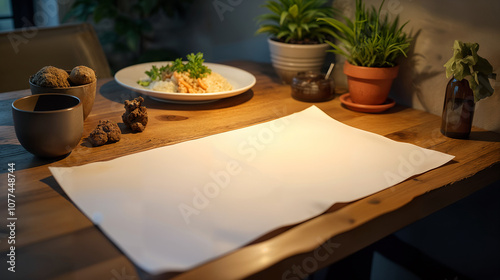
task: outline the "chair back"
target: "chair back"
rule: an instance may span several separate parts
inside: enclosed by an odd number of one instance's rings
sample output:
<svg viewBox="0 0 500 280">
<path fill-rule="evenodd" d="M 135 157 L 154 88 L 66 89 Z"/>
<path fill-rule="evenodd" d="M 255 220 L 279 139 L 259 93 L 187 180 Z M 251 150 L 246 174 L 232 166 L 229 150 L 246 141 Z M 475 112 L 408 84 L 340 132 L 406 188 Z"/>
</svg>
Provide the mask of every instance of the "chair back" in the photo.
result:
<svg viewBox="0 0 500 280">
<path fill-rule="evenodd" d="M 25 89 L 29 89 L 29 77 L 45 66 L 51 65 L 62 69 L 69 70 L 78 65 L 85 65 L 95 70 L 98 79 L 112 77 L 110 68 L 104 52 L 92 25 L 87 23 L 75 24 L 63 25 L 55 27 L 26 27 L 7 32 L 0 33 L 0 92 L 2 92 Z"/>
</svg>

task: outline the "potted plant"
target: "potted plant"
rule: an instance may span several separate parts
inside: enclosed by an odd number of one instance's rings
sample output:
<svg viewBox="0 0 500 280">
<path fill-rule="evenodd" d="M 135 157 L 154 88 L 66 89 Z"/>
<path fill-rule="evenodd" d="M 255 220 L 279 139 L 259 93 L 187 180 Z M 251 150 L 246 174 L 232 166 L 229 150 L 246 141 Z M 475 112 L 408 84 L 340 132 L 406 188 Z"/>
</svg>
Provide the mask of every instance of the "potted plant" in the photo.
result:
<svg viewBox="0 0 500 280">
<path fill-rule="evenodd" d="M 271 12 L 257 17 L 260 26 L 256 34 L 266 33 L 270 35 L 268 39 L 273 66 L 280 77 L 285 83 L 290 83 L 292 79 L 298 72 L 305 71 L 320 71 L 324 63 L 326 52 L 329 46 L 325 41 L 329 35 L 330 30 L 326 22 L 317 21 L 318 18 L 333 16 L 333 8 L 327 5 L 327 0 L 281 0 L 277 1 L 267 1 L 264 6 Z"/>
<path fill-rule="evenodd" d="M 495 79 L 496 75 L 493 71 L 493 67 L 488 61 L 477 54 L 479 47 L 478 43 L 466 43 L 456 40 L 453 47 L 454 53 L 453 55 L 444 66 L 446 69 L 446 77 L 451 78 L 446 87 L 445 101 L 443 107 L 441 131 L 444 135 L 454 138 L 467 138 L 470 134 L 475 107 L 475 103 L 484 98 L 491 96 L 494 90 L 490 83 L 489 78 Z"/>
<path fill-rule="evenodd" d="M 344 66 L 344 72 L 347 76 L 350 97 L 353 102 L 366 105 L 380 105 L 386 101 L 392 84 L 393 79 L 397 77 L 399 67 L 397 63 L 399 58 L 406 55 L 411 39 L 403 30 L 406 23 L 399 27 L 399 15 L 390 21 L 387 15 L 381 18 L 381 10 L 385 0 L 381 4 L 378 10 L 373 7 L 367 10 L 362 0 L 356 0 L 355 20 L 344 17 L 345 23 L 333 18 L 320 18 L 319 21 L 328 23 L 332 29 L 330 35 L 339 41 L 339 45 L 330 41 L 326 41 L 332 48 L 333 53 L 346 57 L 346 62 Z"/>
<path fill-rule="evenodd" d="M 170 18 L 179 17 L 183 17 L 190 8 L 194 0 L 131 0 L 127 1 L 117 0 L 76 0 L 71 4 L 70 9 L 63 18 L 63 22 L 67 22 L 72 20 L 85 21 L 91 20 L 97 25 L 104 23 L 96 29 L 112 69 L 116 71 L 131 64 L 152 61 L 172 60 L 180 56 L 175 50 L 167 48 L 153 48 L 151 43 L 155 41 L 154 30 L 154 21 L 157 20 L 157 15 L 164 15 Z"/>
</svg>

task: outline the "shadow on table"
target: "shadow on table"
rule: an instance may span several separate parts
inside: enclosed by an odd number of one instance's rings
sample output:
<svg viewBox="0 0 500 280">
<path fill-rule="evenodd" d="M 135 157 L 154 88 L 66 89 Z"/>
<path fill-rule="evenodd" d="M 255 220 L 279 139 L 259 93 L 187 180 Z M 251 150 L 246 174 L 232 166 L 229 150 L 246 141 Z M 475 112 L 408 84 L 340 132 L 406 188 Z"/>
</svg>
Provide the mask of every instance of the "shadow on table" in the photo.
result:
<svg viewBox="0 0 500 280">
<path fill-rule="evenodd" d="M 183 101 L 175 102 L 159 101 L 124 88 L 119 85 L 114 81 L 109 81 L 100 87 L 99 91 L 102 96 L 111 101 L 123 104 L 125 100 L 131 100 L 139 96 L 143 96 L 145 100 L 143 105 L 147 108 L 155 109 L 174 110 L 192 111 L 201 110 L 209 110 L 233 107 L 244 103 L 252 99 L 254 93 L 251 89 L 241 94 L 231 97 L 205 102 L 181 102 Z"/>
<path fill-rule="evenodd" d="M 469 140 L 474 140 L 492 142 L 500 142 L 500 134 L 494 132 L 488 131 L 473 131 L 470 133 Z"/>
<path fill-rule="evenodd" d="M 131 261 L 131 265 L 135 268 L 135 272 L 129 272 L 125 273 L 123 269 L 118 271 L 123 275 L 121 276 L 126 276 L 131 279 L 137 279 L 136 275 L 143 280 L 150 280 L 169 279 L 173 277 L 182 273 L 181 271 L 175 271 L 167 272 L 157 275 L 152 275 L 146 272 L 136 265 Z M 96 226 L 89 230 L 97 230 L 92 233 L 96 236 L 90 241 L 84 241 L 93 243 L 97 242 L 102 243 L 101 250 L 103 246 L 110 247 L 110 245 L 114 249 L 108 248 L 107 250 L 103 250 L 107 254 L 111 254 L 117 256 L 115 252 L 119 252 L 125 256 L 125 253 L 111 241 L 101 229 L 97 226 Z M 59 194 L 65 199 L 77 208 L 79 208 L 67 195 L 53 176 L 49 176 L 41 180 L 40 181 L 47 185 Z"/>
<path fill-rule="evenodd" d="M 375 115 L 388 114 L 392 114 L 400 112 L 408 108 L 397 104 L 393 107 L 381 112 L 368 112 L 356 111 L 349 108 L 344 104 L 341 104 L 342 108 L 343 108 L 350 111 L 355 112 L 362 114 L 370 114 Z"/>
<path fill-rule="evenodd" d="M 104 84 L 98 88 L 98 92 L 104 97 L 109 100 L 118 103 L 123 104 L 125 100 L 130 100 L 140 96 L 139 94 L 130 90 L 124 88 L 119 85 L 116 81 L 112 80 Z"/>
<path fill-rule="evenodd" d="M 50 176 L 40 180 L 40 181 L 44 183 L 50 187 L 55 191 L 66 199 L 70 202 L 73 203 L 71 200 L 60 186 L 54 177 L 55 176 Z M 76 205 L 75 206 L 76 208 Z"/>
<path fill-rule="evenodd" d="M 8 161 L 16 164 L 15 166 L 16 170 L 22 170 L 26 169 L 40 166 L 52 163 L 60 160 L 68 156 L 70 154 L 59 157 L 53 158 L 41 158 L 34 155 L 30 153 L 26 150 L 19 144 L 4 144 L 0 146 L 0 158 L 4 158 Z M 5 170 L 3 167 L 0 173 L 6 173 L 7 169 L 7 165 L 5 165 Z"/>
<path fill-rule="evenodd" d="M 312 219 L 316 218 L 316 216 L 308 219 L 295 224 L 280 227 L 275 229 L 260 236 L 246 244 L 241 247 L 253 245 L 262 242 L 264 242 L 285 232 L 292 228 L 293 228 Z M 181 274 L 185 271 L 180 272 L 176 271 L 167 272 L 156 275 L 151 275 L 141 270 L 140 268 L 136 267 L 139 275 L 141 275 L 141 279 L 148 280 L 160 280 L 169 279 Z M 336 203 L 330 207 L 330 208 L 320 215 L 327 213 L 336 211 L 351 203 L 351 202 L 348 203 Z M 296 279 L 292 277 L 291 279 Z"/>
</svg>

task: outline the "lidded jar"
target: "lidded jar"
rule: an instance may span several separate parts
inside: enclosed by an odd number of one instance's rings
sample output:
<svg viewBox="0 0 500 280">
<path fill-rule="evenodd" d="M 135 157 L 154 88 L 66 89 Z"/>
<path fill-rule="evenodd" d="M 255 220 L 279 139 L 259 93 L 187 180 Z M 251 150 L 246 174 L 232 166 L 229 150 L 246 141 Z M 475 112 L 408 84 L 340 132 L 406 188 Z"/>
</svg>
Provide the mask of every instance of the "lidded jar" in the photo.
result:
<svg viewBox="0 0 500 280">
<path fill-rule="evenodd" d="M 327 101 L 333 99 L 335 94 L 334 85 L 335 87 L 333 78 L 325 79 L 325 75 L 319 72 L 311 71 L 305 72 L 300 72 L 295 76 L 293 77 L 291 85 L 292 91 L 292 97 L 296 99 L 301 101 L 312 102 L 316 102 Z"/>
</svg>

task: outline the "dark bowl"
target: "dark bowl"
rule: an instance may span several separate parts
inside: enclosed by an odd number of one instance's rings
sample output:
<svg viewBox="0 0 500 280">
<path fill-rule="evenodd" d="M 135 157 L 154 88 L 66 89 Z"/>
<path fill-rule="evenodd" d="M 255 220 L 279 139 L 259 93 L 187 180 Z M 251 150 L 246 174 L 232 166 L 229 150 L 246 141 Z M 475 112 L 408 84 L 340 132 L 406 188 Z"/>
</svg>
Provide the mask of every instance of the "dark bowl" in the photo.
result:
<svg viewBox="0 0 500 280">
<path fill-rule="evenodd" d="M 31 95 L 18 99 L 12 103 L 12 111 L 16 135 L 20 143 L 26 150 L 35 155 L 41 157 L 57 157 L 69 154 L 72 150 L 79 142 L 83 133 L 83 109 L 82 104 L 78 98 L 72 95 L 50 93 Z"/>
<path fill-rule="evenodd" d="M 80 99 L 83 106 L 83 115 L 85 120 L 90 113 L 92 109 L 95 100 L 96 92 L 96 80 L 93 83 L 76 86 L 73 86 L 65 88 L 58 88 L 42 87 L 34 84 L 29 80 L 30 87 L 32 94 L 53 93 L 66 94 L 75 96 Z"/>
</svg>

